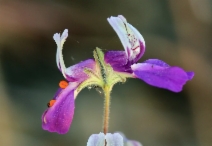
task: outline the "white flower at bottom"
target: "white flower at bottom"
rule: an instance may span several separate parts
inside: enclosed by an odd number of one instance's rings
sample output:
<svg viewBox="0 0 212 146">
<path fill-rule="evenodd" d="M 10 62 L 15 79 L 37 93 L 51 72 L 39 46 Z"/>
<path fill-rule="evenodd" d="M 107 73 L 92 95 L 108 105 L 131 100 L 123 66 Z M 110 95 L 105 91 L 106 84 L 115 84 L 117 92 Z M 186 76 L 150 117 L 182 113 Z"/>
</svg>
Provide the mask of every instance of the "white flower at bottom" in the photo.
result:
<svg viewBox="0 0 212 146">
<path fill-rule="evenodd" d="M 100 132 L 99 134 L 92 134 L 89 138 L 87 144 L 87 146 L 105 146 L 105 141 L 106 139 L 107 144 L 106 146 L 124 146 L 123 143 L 123 137 L 118 133 L 113 133 L 115 134 L 107 133 L 105 136 L 104 134 Z"/>
<path fill-rule="evenodd" d="M 143 145 L 139 142 L 134 140 L 129 140 L 125 137 L 123 133 L 113 133 L 115 134 L 107 133 L 105 136 L 105 134 L 100 132 L 99 134 L 92 134 L 89 138 L 87 144 L 87 146 L 142 146 Z M 107 144 L 105 145 L 105 140 Z"/>
</svg>

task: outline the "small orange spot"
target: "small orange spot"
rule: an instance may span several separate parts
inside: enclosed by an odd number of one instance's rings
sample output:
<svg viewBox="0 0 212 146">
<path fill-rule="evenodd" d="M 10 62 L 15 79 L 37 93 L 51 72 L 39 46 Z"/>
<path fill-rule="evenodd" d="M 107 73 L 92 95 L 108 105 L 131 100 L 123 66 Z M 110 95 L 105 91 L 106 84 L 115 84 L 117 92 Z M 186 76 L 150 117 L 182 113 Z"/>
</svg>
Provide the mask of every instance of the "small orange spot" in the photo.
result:
<svg viewBox="0 0 212 146">
<path fill-rule="evenodd" d="M 59 83 L 59 87 L 63 89 L 64 89 L 68 86 L 68 82 L 64 81 L 60 81 Z"/>
<path fill-rule="evenodd" d="M 49 104 L 48 102 L 47 105 L 48 107 L 52 107 L 56 101 L 57 100 L 50 100 Z"/>
</svg>

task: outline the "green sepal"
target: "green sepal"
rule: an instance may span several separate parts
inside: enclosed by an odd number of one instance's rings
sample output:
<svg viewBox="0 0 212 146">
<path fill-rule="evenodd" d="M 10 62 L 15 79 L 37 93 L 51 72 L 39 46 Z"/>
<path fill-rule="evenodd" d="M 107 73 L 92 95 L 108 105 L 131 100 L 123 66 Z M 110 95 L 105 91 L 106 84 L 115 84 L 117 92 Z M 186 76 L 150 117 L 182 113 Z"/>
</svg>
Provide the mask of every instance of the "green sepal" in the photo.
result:
<svg viewBox="0 0 212 146">
<path fill-rule="evenodd" d="M 79 93 L 83 88 L 88 87 L 97 86 L 103 89 L 104 92 L 104 89 L 107 85 L 107 89 L 109 86 L 109 90 L 112 90 L 113 85 L 119 82 L 125 82 L 126 80 L 126 76 L 123 76 L 117 72 L 114 71 L 110 64 L 107 64 L 104 60 L 104 54 L 100 48 L 96 48 L 93 53 L 96 64 L 95 72 L 92 70 L 88 68 L 85 68 L 84 71 L 89 77 L 88 79 L 81 83 L 78 87 L 76 92 Z"/>
</svg>

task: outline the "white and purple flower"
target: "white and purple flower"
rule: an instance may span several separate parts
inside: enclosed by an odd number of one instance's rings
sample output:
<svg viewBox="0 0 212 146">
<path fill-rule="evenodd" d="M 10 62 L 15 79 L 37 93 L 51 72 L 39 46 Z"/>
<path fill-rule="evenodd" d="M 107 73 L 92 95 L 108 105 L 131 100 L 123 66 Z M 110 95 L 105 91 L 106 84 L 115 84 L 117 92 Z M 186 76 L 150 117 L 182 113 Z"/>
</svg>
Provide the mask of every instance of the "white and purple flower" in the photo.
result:
<svg viewBox="0 0 212 146">
<path fill-rule="evenodd" d="M 92 134 L 89 138 L 87 144 L 87 146 L 142 146 L 143 145 L 139 142 L 134 140 L 131 140 L 127 139 L 123 133 L 115 133 L 113 134 L 109 133 L 105 134 L 100 132 L 99 134 Z M 106 141 L 106 145 L 105 144 Z"/>
<path fill-rule="evenodd" d="M 178 67 L 172 67 L 160 60 L 156 59 L 151 59 L 147 60 L 142 63 L 136 63 L 143 55 L 145 51 L 145 42 L 142 36 L 137 29 L 127 22 L 123 16 L 119 15 L 118 17 L 111 17 L 107 19 L 110 24 L 116 32 L 120 39 L 125 50 L 126 51 L 109 51 L 104 54 L 98 47 L 94 52 L 94 59 L 89 59 L 67 68 L 65 66 L 62 53 L 63 45 L 65 41 L 68 36 L 68 31 L 66 28 L 60 37 L 59 33 L 55 33 L 53 37 L 57 45 L 57 52 L 56 57 L 57 65 L 64 77 L 68 82 L 64 81 L 60 82 L 59 88 L 54 97 L 48 104 L 48 109 L 43 113 L 42 118 L 42 125 L 43 129 L 52 132 L 56 132 L 60 134 L 64 134 L 68 132 L 71 123 L 73 118 L 75 105 L 74 102 L 77 95 L 82 89 L 86 87 L 97 86 L 103 88 L 107 87 L 111 91 L 114 84 L 118 82 L 124 82 L 128 78 L 138 78 L 153 86 L 170 90 L 174 92 L 180 92 L 187 81 L 192 79 L 195 73 L 191 72 L 185 72 L 182 68 Z"/>
</svg>

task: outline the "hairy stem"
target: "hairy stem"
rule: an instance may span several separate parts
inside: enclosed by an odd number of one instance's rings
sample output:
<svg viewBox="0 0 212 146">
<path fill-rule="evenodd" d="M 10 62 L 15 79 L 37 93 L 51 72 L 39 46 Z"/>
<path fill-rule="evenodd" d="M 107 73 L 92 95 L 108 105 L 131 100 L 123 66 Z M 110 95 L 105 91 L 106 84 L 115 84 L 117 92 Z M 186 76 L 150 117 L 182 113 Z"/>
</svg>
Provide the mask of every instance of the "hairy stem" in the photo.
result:
<svg viewBox="0 0 212 146">
<path fill-rule="evenodd" d="M 103 88 L 105 96 L 104 105 L 104 110 L 103 125 L 103 130 L 105 135 L 108 131 L 109 123 L 110 106 L 110 88 L 106 85 L 104 89 Z"/>
</svg>

